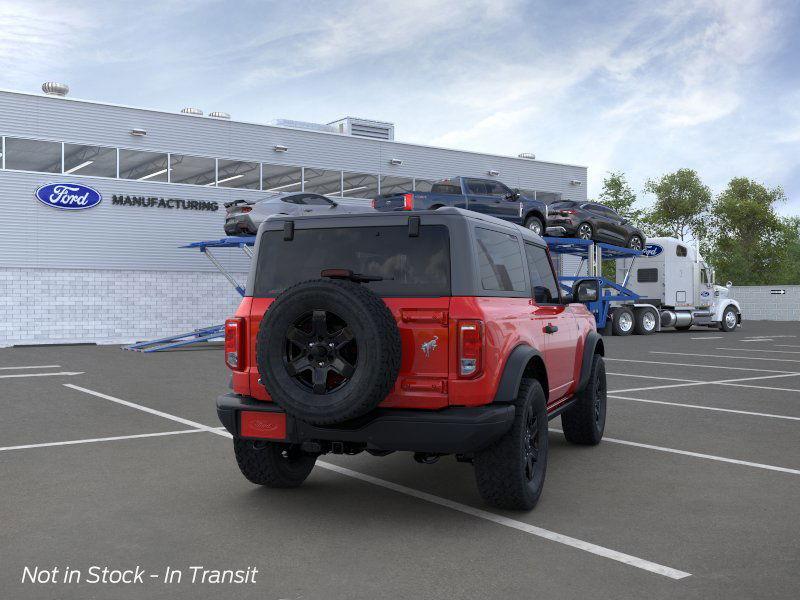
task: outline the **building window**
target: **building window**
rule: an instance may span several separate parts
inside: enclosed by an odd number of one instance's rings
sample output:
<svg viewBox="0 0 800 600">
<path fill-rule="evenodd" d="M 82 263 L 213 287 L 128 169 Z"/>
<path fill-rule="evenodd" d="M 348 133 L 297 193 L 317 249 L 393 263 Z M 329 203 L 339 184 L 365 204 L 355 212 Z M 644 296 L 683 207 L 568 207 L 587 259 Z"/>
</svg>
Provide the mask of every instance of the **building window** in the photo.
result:
<svg viewBox="0 0 800 600">
<path fill-rule="evenodd" d="M 400 194 L 413 191 L 413 179 L 404 177 L 388 176 L 389 175 L 380 177 L 380 194 Z"/>
<path fill-rule="evenodd" d="M 64 174 L 71 174 L 115 178 L 117 174 L 117 152 L 116 148 L 70 144 L 66 143 L 64 147 Z"/>
<path fill-rule="evenodd" d="M 168 155 L 163 153 L 141 151 L 121 149 L 119 152 L 119 177 L 124 179 L 141 180 L 156 182 L 168 182 Z"/>
<path fill-rule="evenodd" d="M 423 192 L 430 192 L 436 180 L 420 179 L 414 179 L 414 191 Z"/>
<path fill-rule="evenodd" d="M 378 177 L 374 175 L 345 172 L 343 174 L 343 189 L 342 194 L 345 197 L 358 198 L 375 198 L 378 194 Z"/>
<path fill-rule="evenodd" d="M 302 190 L 302 169 L 298 167 L 280 165 L 262 164 L 262 190 L 273 192 L 297 192 Z"/>
<path fill-rule="evenodd" d="M 526 290 L 526 275 L 524 271 L 521 253 L 518 240 L 515 236 L 508 234 L 482 228 L 475 228 L 477 241 L 479 269 L 483 289 L 494 291 L 520 292 Z"/>
<path fill-rule="evenodd" d="M 304 169 L 304 191 L 324 195 L 341 196 L 341 171 L 334 171 L 321 169 L 307 168 Z"/>
<path fill-rule="evenodd" d="M 217 186 L 222 187 L 253 189 L 258 190 L 260 185 L 260 167 L 259 163 L 228 160 L 219 159 L 218 164 L 218 173 Z"/>
<path fill-rule="evenodd" d="M 170 154 L 170 183 L 176 183 L 211 186 L 215 184 L 216 168 L 216 160 L 212 158 L 199 157 L 177 154 Z"/>
<path fill-rule="evenodd" d="M 62 173 L 62 143 L 5 137 L 5 169 L 33 171 L 49 173 Z"/>
</svg>

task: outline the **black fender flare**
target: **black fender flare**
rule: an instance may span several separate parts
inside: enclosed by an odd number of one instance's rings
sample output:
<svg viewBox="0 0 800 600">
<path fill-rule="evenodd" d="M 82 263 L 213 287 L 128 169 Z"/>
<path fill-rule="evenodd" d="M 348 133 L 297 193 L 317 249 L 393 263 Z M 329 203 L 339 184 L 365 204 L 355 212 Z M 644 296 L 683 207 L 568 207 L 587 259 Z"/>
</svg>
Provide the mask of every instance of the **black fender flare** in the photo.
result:
<svg viewBox="0 0 800 600">
<path fill-rule="evenodd" d="M 506 361 L 494 398 L 493 402 L 498 403 L 506 403 L 513 402 L 517 396 L 522 379 L 529 364 L 533 358 L 537 357 L 544 363 L 541 353 L 537 349 L 524 344 L 515 347 Z M 546 385 L 543 385 L 545 397 L 548 397 L 549 391 Z"/>
<path fill-rule="evenodd" d="M 546 230 L 547 227 L 547 220 L 544 214 L 537 208 L 533 208 L 524 214 L 523 221 L 523 225 L 527 221 L 529 217 L 534 216 L 539 218 Z"/>
<path fill-rule="evenodd" d="M 604 357 L 604 344 L 600 335 L 595 331 L 590 331 L 587 335 L 583 348 L 580 378 L 576 390 L 576 394 L 582 392 L 588 383 L 591 371 L 594 354 L 599 354 Z"/>
</svg>

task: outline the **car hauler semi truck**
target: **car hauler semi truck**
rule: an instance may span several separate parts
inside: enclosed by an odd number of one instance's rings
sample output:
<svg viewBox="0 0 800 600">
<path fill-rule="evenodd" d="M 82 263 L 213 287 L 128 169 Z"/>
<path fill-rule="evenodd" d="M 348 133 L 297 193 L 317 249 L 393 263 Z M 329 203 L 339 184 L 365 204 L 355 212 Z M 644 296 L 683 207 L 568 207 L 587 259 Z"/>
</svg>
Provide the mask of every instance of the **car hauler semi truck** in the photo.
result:
<svg viewBox="0 0 800 600">
<path fill-rule="evenodd" d="M 739 302 L 729 297 L 731 282 L 724 287 L 715 284 L 714 270 L 706 264 L 696 249 L 675 238 L 664 237 L 660 238 L 648 238 L 646 246 L 640 256 L 616 260 L 616 282 L 639 296 L 636 306 L 651 305 L 659 317 L 655 324 L 648 319 L 646 325 L 649 330 L 637 333 L 653 333 L 661 328 L 672 327 L 678 330 L 689 330 L 693 325 L 719 328 L 723 331 L 734 331 L 741 323 L 742 317 Z M 611 308 L 610 319 L 615 324 L 615 334 L 625 330 L 629 333 L 634 327 L 632 307 L 622 304 Z"/>
</svg>

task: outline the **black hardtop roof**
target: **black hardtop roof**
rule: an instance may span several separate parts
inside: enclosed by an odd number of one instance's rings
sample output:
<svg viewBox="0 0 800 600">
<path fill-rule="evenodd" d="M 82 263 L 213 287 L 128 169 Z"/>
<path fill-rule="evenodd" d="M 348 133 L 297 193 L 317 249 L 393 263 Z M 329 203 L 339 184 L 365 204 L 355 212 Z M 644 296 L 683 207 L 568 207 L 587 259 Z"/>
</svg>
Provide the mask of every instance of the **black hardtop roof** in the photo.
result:
<svg viewBox="0 0 800 600">
<path fill-rule="evenodd" d="M 327 221 L 336 227 L 363 227 L 376 226 L 375 221 L 392 224 L 401 225 L 407 224 L 410 217 L 420 217 L 424 225 L 424 216 L 435 216 L 440 218 L 465 220 L 483 223 L 498 228 L 502 228 L 515 235 L 520 235 L 526 240 L 535 242 L 540 245 L 546 245 L 543 239 L 525 227 L 488 215 L 454 207 L 444 207 L 434 210 L 406 211 L 352 213 L 341 213 L 330 215 L 306 215 L 302 216 L 282 215 L 272 215 L 263 222 L 259 229 L 259 233 L 263 230 L 273 231 L 283 229 L 285 221 L 293 221 L 298 227 L 302 228 L 304 224 L 312 224 L 316 226 Z"/>
</svg>

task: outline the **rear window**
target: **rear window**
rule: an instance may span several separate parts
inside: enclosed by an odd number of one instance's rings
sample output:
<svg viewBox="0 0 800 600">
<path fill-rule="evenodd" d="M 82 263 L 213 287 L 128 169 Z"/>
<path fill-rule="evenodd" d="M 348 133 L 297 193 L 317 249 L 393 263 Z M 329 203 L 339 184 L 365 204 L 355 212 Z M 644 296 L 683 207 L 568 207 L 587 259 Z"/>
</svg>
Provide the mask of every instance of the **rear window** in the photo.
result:
<svg viewBox="0 0 800 600">
<path fill-rule="evenodd" d="M 382 281 L 362 283 L 381 297 L 437 297 L 450 295 L 450 270 L 449 235 L 447 227 L 442 225 L 422 225 L 418 237 L 409 237 L 407 226 L 338 228 L 334 229 L 295 229 L 293 241 L 285 241 L 283 230 L 265 232 L 261 239 L 254 290 L 255 297 L 273 297 L 291 285 L 305 280 L 320 278 L 323 269 L 348 269 L 360 274 L 384 277 Z"/>
</svg>

